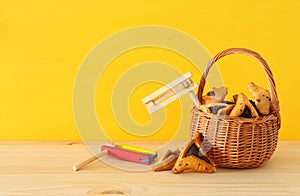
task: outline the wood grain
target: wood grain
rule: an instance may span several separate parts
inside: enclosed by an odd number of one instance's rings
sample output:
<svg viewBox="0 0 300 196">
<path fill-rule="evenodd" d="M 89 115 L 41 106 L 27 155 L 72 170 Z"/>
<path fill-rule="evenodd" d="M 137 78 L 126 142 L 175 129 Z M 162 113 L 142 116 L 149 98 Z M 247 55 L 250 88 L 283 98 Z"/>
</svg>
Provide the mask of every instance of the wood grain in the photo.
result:
<svg viewBox="0 0 300 196">
<path fill-rule="evenodd" d="M 277 195 L 300 195 L 300 142 L 280 142 L 277 151 L 270 161 L 264 166 L 254 169 L 229 169 L 217 168 L 217 173 L 213 174 L 203 174 L 191 172 L 174 175 L 170 171 L 160 172 L 145 171 L 143 172 L 130 172 L 114 168 L 106 165 L 99 161 L 80 171 L 76 172 L 72 171 L 72 166 L 90 156 L 89 152 L 81 143 L 75 142 L 0 142 L 0 195 L 90 195 L 113 194 L 152 195 L 168 195 L 172 194 L 179 195 Z"/>
</svg>

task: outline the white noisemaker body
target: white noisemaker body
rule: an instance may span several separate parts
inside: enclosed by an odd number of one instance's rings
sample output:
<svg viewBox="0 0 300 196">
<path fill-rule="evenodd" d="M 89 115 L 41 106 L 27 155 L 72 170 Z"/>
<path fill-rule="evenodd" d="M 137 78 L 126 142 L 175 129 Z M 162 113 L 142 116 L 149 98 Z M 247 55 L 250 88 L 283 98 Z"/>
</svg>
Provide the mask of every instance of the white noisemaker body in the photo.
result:
<svg viewBox="0 0 300 196">
<path fill-rule="evenodd" d="M 192 75 L 189 71 L 187 73 L 181 76 L 175 80 L 142 99 L 142 102 L 146 107 L 149 113 L 150 114 L 154 114 L 153 113 L 169 104 L 179 98 L 186 94 L 189 94 L 195 106 L 197 107 L 200 105 L 199 101 L 194 92 L 194 89 L 198 87 L 198 84 L 193 82 L 191 79 Z"/>
</svg>

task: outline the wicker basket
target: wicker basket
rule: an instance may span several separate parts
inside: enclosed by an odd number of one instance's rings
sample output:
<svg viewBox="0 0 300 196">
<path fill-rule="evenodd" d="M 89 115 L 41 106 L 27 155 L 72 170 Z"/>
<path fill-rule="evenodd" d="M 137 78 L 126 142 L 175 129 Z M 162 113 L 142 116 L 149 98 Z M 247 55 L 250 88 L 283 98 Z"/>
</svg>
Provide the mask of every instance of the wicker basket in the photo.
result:
<svg viewBox="0 0 300 196">
<path fill-rule="evenodd" d="M 208 73 L 213 64 L 222 57 L 232 54 L 245 54 L 254 57 L 262 66 L 267 77 L 271 96 L 271 111 L 269 115 L 257 118 L 259 119 L 238 117 L 233 117 L 221 115 L 207 114 L 195 108 L 192 111 L 192 117 L 190 130 L 191 132 L 191 136 L 193 136 L 195 132 L 201 132 L 204 136 L 203 148 L 208 151 L 208 155 L 213 159 L 217 166 L 229 168 L 252 168 L 260 166 L 268 161 L 276 149 L 278 138 L 278 132 L 281 122 L 279 111 L 279 104 L 275 84 L 272 73 L 267 63 L 260 55 L 253 51 L 241 48 L 232 48 L 221 52 L 214 57 L 207 65 L 202 76 L 199 86 L 198 93 L 198 98 L 201 103 L 203 91 Z"/>
</svg>

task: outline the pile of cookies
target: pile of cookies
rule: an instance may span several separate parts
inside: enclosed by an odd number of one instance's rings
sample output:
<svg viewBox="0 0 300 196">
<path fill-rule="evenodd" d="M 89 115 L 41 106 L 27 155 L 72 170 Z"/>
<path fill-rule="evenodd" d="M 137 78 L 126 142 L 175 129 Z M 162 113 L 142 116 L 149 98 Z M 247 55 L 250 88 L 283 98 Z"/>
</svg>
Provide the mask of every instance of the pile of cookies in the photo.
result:
<svg viewBox="0 0 300 196">
<path fill-rule="evenodd" d="M 227 115 L 235 117 L 256 118 L 260 116 L 269 115 L 270 111 L 271 100 L 269 91 L 265 89 L 258 86 L 252 82 L 248 83 L 248 88 L 254 100 L 249 100 L 245 94 L 241 93 L 234 95 L 232 101 L 225 101 L 225 98 L 228 92 L 228 88 L 224 87 L 216 88 L 215 87 L 209 92 L 204 96 L 202 98 L 201 104 L 198 109 L 206 113 L 211 113 L 217 115 Z"/>
<path fill-rule="evenodd" d="M 244 93 L 240 93 L 233 96 L 233 101 L 225 101 L 225 98 L 228 92 L 228 88 L 224 87 L 214 88 L 204 96 L 202 98 L 201 105 L 197 108 L 203 112 L 216 115 L 226 115 L 234 117 L 257 118 L 261 116 L 269 115 L 270 111 L 271 100 L 269 91 L 256 85 L 252 81 L 248 85 L 249 91 L 253 98 L 253 101 L 248 99 Z M 202 133 L 197 132 L 190 141 L 181 152 L 178 149 L 174 151 L 168 150 L 162 157 L 161 161 L 153 167 L 153 171 L 157 171 L 170 170 L 175 174 L 183 172 L 185 170 L 192 170 L 204 173 L 212 173 L 216 172 L 215 164 L 201 147 L 202 143 L 204 139 Z"/>
<path fill-rule="evenodd" d="M 181 152 L 178 149 L 174 151 L 169 150 L 163 155 L 161 160 L 158 164 L 154 166 L 153 171 L 157 171 L 172 170 L 173 173 L 176 174 L 183 172 L 185 170 L 192 170 L 204 173 L 215 173 L 216 171 L 215 165 L 214 163 L 206 154 L 201 148 L 201 145 L 203 141 L 203 137 L 202 133 L 196 133 L 191 140 Z"/>
</svg>

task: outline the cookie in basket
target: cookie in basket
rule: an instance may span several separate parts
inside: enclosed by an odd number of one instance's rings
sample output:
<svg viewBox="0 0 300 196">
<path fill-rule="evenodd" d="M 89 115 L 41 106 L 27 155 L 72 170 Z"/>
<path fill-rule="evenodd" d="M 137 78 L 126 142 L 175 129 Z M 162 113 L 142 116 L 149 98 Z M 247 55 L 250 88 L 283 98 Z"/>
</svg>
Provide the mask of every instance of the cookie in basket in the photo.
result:
<svg viewBox="0 0 300 196">
<path fill-rule="evenodd" d="M 237 96 L 234 96 L 234 100 L 235 98 L 236 97 L 236 103 L 230 114 L 230 116 L 234 116 L 236 117 L 240 116 L 245 117 L 250 117 L 255 118 L 259 117 L 259 116 L 256 110 L 249 100 L 248 100 L 247 96 L 243 93 L 239 93 Z M 249 114 L 245 114 L 245 111 L 248 111 Z"/>
<path fill-rule="evenodd" d="M 220 103 L 224 101 L 225 97 L 226 96 L 228 92 L 228 88 L 226 87 L 222 87 L 218 88 L 214 87 L 213 86 L 212 91 L 208 92 L 206 96 L 203 96 L 201 103 L 202 104 L 216 103 Z"/>
<path fill-rule="evenodd" d="M 270 112 L 270 106 L 271 100 L 269 91 L 258 86 L 252 82 L 251 81 L 248 85 L 248 88 L 250 92 L 254 99 L 255 104 L 258 110 L 261 115 L 268 115 Z"/>
<path fill-rule="evenodd" d="M 235 104 L 236 103 L 230 102 L 224 102 L 222 103 L 211 103 L 203 105 L 200 105 L 197 109 L 205 113 L 209 114 L 211 113 L 217 115 L 229 115 L 233 108 L 234 108 Z"/>
</svg>

